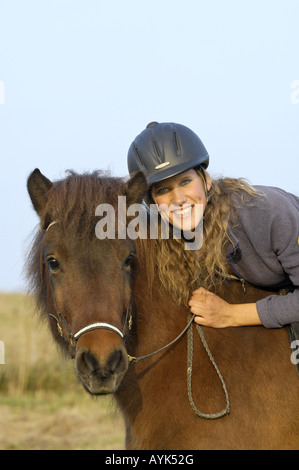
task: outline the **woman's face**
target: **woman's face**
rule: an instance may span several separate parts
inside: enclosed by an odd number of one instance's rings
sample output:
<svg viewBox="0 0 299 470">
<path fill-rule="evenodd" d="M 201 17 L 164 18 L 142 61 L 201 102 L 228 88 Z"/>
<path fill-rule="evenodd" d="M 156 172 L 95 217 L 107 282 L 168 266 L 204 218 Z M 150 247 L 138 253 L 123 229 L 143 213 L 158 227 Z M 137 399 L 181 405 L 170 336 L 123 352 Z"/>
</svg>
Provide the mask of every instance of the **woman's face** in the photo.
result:
<svg viewBox="0 0 299 470">
<path fill-rule="evenodd" d="M 207 204 L 204 182 L 193 168 L 180 174 L 164 180 L 153 185 L 151 194 L 155 202 L 159 207 L 159 212 L 164 219 L 174 226 L 183 230 L 193 230 L 197 227 L 201 220 Z M 206 173 L 207 189 L 210 190 L 211 186 L 211 179 L 208 173 Z"/>
</svg>

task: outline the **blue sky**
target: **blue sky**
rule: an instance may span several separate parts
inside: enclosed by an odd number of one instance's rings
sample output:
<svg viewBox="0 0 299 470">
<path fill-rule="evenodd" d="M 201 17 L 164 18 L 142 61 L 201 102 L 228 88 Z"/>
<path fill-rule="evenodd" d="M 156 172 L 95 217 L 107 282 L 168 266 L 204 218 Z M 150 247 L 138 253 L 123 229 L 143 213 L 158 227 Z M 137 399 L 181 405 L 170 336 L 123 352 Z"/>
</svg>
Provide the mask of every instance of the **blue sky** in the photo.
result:
<svg viewBox="0 0 299 470">
<path fill-rule="evenodd" d="M 299 140 L 299 0 L 276 1 L 203 0 L 137 0 L 0 0 L 0 169 L 1 250 L 0 291 L 23 290 L 26 284 L 20 275 L 31 232 L 38 222 L 26 192 L 26 178 L 36 166 L 51 179 L 62 178 L 66 169 L 85 170 L 109 167 L 114 175 L 127 176 L 126 155 L 131 141 L 151 121 L 173 121 L 187 125 L 201 137 L 211 156 L 210 172 L 214 176 L 246 177 L 254 184 L 274 185 L 298 194 Z"/>
</svg>

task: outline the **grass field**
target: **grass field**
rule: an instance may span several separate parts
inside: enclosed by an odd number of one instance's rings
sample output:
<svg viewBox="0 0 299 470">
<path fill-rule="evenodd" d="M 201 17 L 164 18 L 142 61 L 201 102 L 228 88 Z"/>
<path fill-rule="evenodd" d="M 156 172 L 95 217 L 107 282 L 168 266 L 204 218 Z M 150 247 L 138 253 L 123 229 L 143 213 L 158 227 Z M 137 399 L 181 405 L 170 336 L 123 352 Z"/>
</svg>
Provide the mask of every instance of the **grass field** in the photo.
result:
<svg viewBox="0 0 299 470">
<path fill-rule="evenodd" d="M 0 340 L 5 344 L 5 364 L 0 364 L 0 450 L 63 450 L 97 450 L 124 449 L 124 425 L 111 397 L 98 397 L 93 399 L 82 388 L 75 375 L 73 362 L 60 356 L 44 324 L 40 323 L 38 317 L 34 312 L 34 305 L 31 298 L 21 294 L 0 294 Z"/>
</svg>

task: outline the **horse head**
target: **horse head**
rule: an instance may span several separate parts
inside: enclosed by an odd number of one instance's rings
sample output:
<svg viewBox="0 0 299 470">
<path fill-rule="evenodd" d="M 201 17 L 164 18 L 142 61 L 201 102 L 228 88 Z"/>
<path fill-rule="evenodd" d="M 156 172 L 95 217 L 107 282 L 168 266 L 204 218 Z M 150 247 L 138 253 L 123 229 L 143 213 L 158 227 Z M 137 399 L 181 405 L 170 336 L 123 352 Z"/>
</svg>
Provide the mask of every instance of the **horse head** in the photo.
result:
<svg viewBox="0 0 299 470">
<path fill-rule="evenodd" d="M 131 305 L 132 285 L 132 273 L 135 261 L 133 241 L 127 237 L 117 237 L 118 195 L 126 196 L 126 204 L 141 203 L 146 187 L 146 181 L 141 173 L 137 174 L 127 182 L 120 178 L 113 178 L 96 173 L 80 175 L 73 173 L 63 180 L 53 183 L 36 169 L 28 179 L 28 191 L 35 210 L 40 218 L 40 228 L 28 259 L 28 272 L 38 305 L 44 317 L 47 318 L 54 338 L 75 360 L 77 374 L 85 389 L 92 394 L 114 393 L 128 369 L 128 357 L 124 341 L 127 320 Z M 101 204 L 110 204 L 115 217 L 116 233 L 114 239 L 98 239 L 95 232 L 97 222 L 96 209 Z"/>
</svg>

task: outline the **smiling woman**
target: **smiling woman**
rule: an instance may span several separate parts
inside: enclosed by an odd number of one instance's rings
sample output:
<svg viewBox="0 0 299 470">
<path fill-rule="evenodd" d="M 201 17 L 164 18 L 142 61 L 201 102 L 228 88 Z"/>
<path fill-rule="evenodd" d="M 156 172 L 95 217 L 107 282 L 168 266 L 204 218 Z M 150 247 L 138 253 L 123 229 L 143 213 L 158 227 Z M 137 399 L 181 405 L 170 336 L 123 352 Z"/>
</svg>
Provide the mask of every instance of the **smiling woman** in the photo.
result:
<svg viewBox="0 0 299 470">
<path fill-rule="evenodd" d="M 180 301 L 180 285 L 185 283 L 191 275 L 194 281 L 194 290 L 190 298 L 185 300 L 195 317 L 195 322 L 201 325 L 218 328 L 252 325 L 262 325 L 268 328 L 279 328 L 293 322 L 299 322 L 299 249 L 297 241 L 299 230 L 299 198 L 280 189 L 262 186 L 253 187 L 241 179 L 226 178 L 212 180 L 207 170 L 209 163 L 209 155 L 201 140 L 192 130 L 180 124 L 151 122 L 133 141 L 128 152 L 128 169 L 131 175 L 139 170 L 147 177 L 148 189 L 147 201 L 156 203 L 162 219 L 170 223 L 174 231 L 188 223 L 191 231 L 196 230 L 203 218 L 203 245 L 192 253 L 182 252 L 182 247 L 177 245 L 175 250 L 165 242 L 162 255 L 158 257 L 161 282 L 168 287 L 170 295 Z M 235 305 L 229 304 L 210 292 L 224 278 L 230 278 L 232 274 L 236 277 L 269 289 L 289 288 L 289 294 L 283 298 L 275 299 L 271 296 L 256 303 Z M 182 259 L 184 275 L 177 280 L 168 281 L 168 267 L 172 265 L 174 259 Z M 194 210 L 197 205 L 203 206 L 203 217 L 198 216 Z"/>
</svg>

